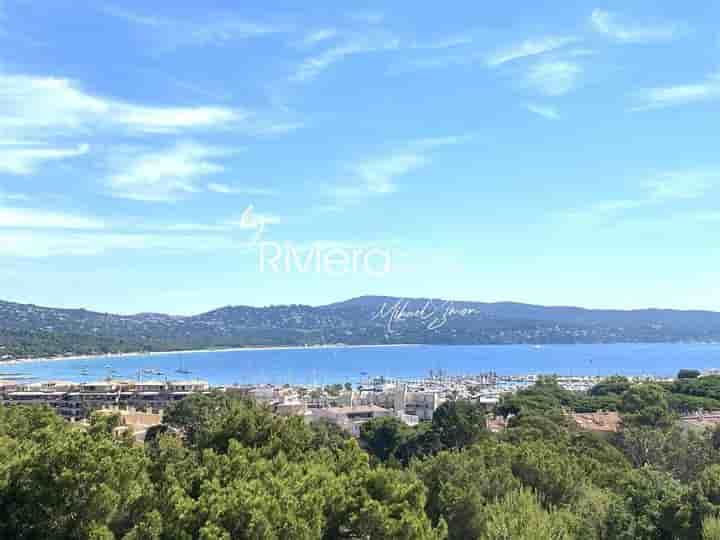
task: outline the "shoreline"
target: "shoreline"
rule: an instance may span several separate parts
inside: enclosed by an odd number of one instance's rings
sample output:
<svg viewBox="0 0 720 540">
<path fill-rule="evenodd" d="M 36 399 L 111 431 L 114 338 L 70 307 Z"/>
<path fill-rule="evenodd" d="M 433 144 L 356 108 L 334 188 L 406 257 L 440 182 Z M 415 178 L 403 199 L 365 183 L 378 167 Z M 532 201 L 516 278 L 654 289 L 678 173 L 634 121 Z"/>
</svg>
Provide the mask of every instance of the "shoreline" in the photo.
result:
<svg viewBox="0 0 720 540">
<path fill-rule="evenodd" d="M 87 355 L 78 355 L 53 357 L 19 358 L 10 360 L 0 361 L 0 366 L 20 365 L 44 362 L 53 362 L 77 360 L 121 359 L 142 356 L 157 356 L 187 354 L 233 352 L 285 350 L 297 350 L 363 348 L 408 347 L 416 347 L 422 344 L 380 344 L 344 345 L 282 346 L 255 346 L 208 349 L 202 349 L 142 352 L 114 353 Z"/>
<path fill-rule="evenodd" d="M 491 347 L 498 346 L 505 347 L 509 346 L 530 347 L 537 349 L 556 346 L 601 345 L 611 346 L 620 345 L 720 345 L 720 342 L 614 342 L 610 343 L 559 343 L 537 344 L 526 343 L 508 344 L 492 344 L 470 345 L 442 344 L 407 343 L 381 344 L 363 344 L 355 345 L 337 344 L 315 345 L 309 346 L 293 345 L 251 346 L 203 349 L 188 349 L 163 351 L 115 353 L 45 357 L 19 358 L 0 361 L 0 369 L 4 366 L 22 365 L 27 364 L 81 360 L 118 359 L 129 358 L 206 353 L 272 351 L 283 350 L 316 350 L 411 347 L 431 346 L 454 347 Z"/>
</svg>

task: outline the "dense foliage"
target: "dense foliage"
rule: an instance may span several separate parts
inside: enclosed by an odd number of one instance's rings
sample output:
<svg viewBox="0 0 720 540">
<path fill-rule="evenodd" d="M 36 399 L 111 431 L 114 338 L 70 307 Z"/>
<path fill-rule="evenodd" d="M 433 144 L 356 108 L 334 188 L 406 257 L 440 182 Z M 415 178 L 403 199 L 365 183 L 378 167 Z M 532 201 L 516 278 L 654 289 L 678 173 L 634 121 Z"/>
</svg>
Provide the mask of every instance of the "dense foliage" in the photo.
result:
<svg viewBox="0 0 720 540">
<path fill-rule="evenodd" d="M 509 416 L 508 428 L 497 435 L 485 430 L 485 408 L 469 402 L 452 401 L 440 406 L 432 422 L 411 428 L 394 418 L 379 418 L 364 425 L 358 442 L 327 421 L 308 425 L 300 417 L 280 417 L 253 402 L 220 394 L 191 396 L 168 412 L 165 425 L 149 432 L 144 446 L 116 433 L 117 418 L 93 416 L 89 427 L 66 423 L 47 408 L 0 407 L 0 538 L 117 540 L 304 539 L 657 540 L 720 540 L 720 437 L 716 431 L 685 429 L 678 422 L 677 394 L 715 400 L 718 380 L 711 377 L 685 377 L 671 384 L 632 384 L 620 378 L 609 379 L 585 394 L 568 393 L 549 378 L 502 400 L 495 412 Z M 579 430 L 568 418 L 566 411 L 591 409 L 610 403 L 623 415 L 623 430 L 602 436 Z"/>
<path fill-rule="evenodd" d="M 564 411 L 584 412 L 609 411 L 620 411 L 628 414 L 665 415 L 683 414 L 700 410 L 720 410 L 720 376 L 688 377 L 683 375 L 692 370 L 681 370 L 677 379 L 669 383 L 661 383 L 634 385 L 626 377 L 618 376 L 609 377 L 594 386 L 587 392 L 574 392 L 561 388 L 552 377 L 540 377 L 535 385 L 503 399 L 497 410 L 501 415 L 539 415 L 549 417 L 562 415 Z M 649 409 L 653 406 L 657 407 L 654 412 Z M 649 418 L 648 423 L 655 422 Z M 672 421 L 670 417 L 664 421 Z"/>
</svg>

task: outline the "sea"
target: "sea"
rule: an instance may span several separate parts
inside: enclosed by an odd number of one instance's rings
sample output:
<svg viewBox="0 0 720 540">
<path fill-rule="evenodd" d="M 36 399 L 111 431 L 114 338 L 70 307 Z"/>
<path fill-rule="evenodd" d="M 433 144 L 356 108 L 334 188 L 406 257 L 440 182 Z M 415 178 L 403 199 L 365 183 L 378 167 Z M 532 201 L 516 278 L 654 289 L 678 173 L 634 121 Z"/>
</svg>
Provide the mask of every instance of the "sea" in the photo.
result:
<svg viewBox="0 0 720 540">
<path fill-rule="evenodd" d="M 113 378 L 119 379 L 168 380 L 203 379 L 212 385 L 253 384 L 326 384 L 363 381 L 373 377 L 398 378 L 420 378 L 432 374 L 463 375 L 493 372 L 503 375 L 540 374 L 605 376 L 614 374 L 672 376 L 681 368 L 720 369 L 720 344 L 634 344 L 532 345 L 432 346 L 417 345 L 395 346 L 251 349 L 101 357 L 36 360 L 20 363 L 0 364 L 0 378 L 36 381 L 57 380 L 83 382 Z"/>
</svg>

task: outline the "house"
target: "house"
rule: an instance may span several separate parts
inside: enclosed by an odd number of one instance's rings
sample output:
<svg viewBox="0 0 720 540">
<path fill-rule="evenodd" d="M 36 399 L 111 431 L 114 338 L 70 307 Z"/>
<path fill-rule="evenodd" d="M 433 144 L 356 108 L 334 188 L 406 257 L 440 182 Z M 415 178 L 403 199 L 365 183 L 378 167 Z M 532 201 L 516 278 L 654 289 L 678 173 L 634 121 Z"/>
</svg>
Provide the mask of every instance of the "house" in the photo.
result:
<svg viewBox="0 0 720 540">
<path fill-rule="evenodd" d="M 89 382 L 81 384 L 80 387 L 83 392 L 101 393 L 105 393 L 114 392 L 118 390 L 118 383 L 111 381 L 96 381 L 94 382 Z"/>
<path fill-rule="evenodd" d="M 694 413 L 682 416 L 680 420 L 682 426 L 687 429 L 691 428 L 698 429 L 711 429 L 719 425 L 720 425 L 720 411 L 705 411 L 701 410 Z"/>
<path fill-rule="evenodd" d="M 78 420 L 86 416 L 91 411 L 119 405 L 157 411 L 164 409 L 192 394 L 209 391 L 209 384 L 205 381 L 196 380 L 171 383 L 148 381 L 140 383 L 113 380 L 77 384 L 69 382 L 57 381 L 18 384 L 11 382 L 6 384 L 0 383 L 0 404 L 45 404 L 53 408 L 64 417 L 71 420 Z"/>
<path fill-rule="evenodd" d="M 7 392 L 14 391 L 18 389 L 18 385 L 17 381 L 9 380 L 0 380 L 0 392 Z"/>
<path fill-rule="evenodd" d="M 507 418 L 500 416 L 492 416 L 488 415 L 486 418 L 486 428 L 490 431 L 494 433 L 499 433 L 505 430 L 507 426 Z"/>
<path fill-rule="evenodd" d="M 445 401 L 437 391 L 408 391 L 407 385 L 401 383 L 395 391 L 394 400 L 395 411 L 418 417 L 420 421 L 431 421 L 435 410 Z"/>
<path fill-rule="evenodd" d="M 209 384 L 207 381 L 197 380 L 190 380 L 186 381 L 172 381 L 168 383 L 168 390 L 172 392 L 204 392 L 209 391 Z"/>
<path fill-rule="evenodd" d="M 135 384 L 135 392 L 143 393 L 148 392 L 164 392 L 166 389 L 166 383 L 161 381 L 144 381 Z"/>
<path fill-rule="evenodd" d="M 291 416 L 295 415 L 302 416 L 306 414 L 308 410 L 306 403 L 298 399 L 288 399 L 281 402 L 274 404 L 273 409 L 276 414 L 283 416 Z"/>
<path fill-rule="evenodd" d="M 115 430 L 115 434 L 118 435 L 124 432 L 129 432 L 135 439 L 139 443 L 143 443 L 148 429 L 154 426 L 162 424 L 163 411 L 156 413 L 137 411 L 132 407 L 123 410 L 116 407 L 111 407 L 98 410 L 97 413 L 102 414 L 117 414 L 120 418 L 120 424 Z"/>
<path fill-rule="evenodd" d="M 363 406 L 333 407 L 321 409 L 313 409 L 311 420 L 315 421 L 321 419 L 325 419 L 335 424 L 351 433 L 354 437 L 359 437 L 361 425 L 375 418 L 394 415 L 391 410 L 374 405 L 361 405 Z"/>
<path fill-rule="evenodd" d="M 61 391 L 65 392 L 69 391 L 76 386 L 76 383 L 69 381 L 61 381 L 57 380 L 55 381 L 51 381 L 31 383 L 24 386 L 29 391 Z"/>
<path fill-rule="evenodd" d="M 621 419 L 619 413 L 615 411 L 601 411 L 593 413 L 572 413 L 570 416 L 580 429 L 594 432 L 607 433 L 613 433 L 619 431 L 621 424 Z"/>
</svg>

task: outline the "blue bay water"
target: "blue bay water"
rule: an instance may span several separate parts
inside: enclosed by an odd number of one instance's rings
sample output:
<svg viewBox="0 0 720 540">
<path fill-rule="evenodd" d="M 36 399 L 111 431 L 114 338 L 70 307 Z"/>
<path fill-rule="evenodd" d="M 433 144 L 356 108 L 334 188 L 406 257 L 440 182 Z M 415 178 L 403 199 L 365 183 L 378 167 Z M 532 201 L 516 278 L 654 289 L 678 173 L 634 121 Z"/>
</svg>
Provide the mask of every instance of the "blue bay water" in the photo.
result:
<svg viewBox="0 0 720 540">
<path fill-rule="evenodd" d="M 62 380 L 83 381 L 105 379 L 114 369 L 113 378 L 137 378 L 139 370 L 162 370 L 163 375 L 143 375 L 144 379 L 204 379 L 215 385 L 256 383 L 325 384 L 340 382 L 356 382 L 371 376 L 400 377 L 426 377 L 431 370 L 457 375 L 494 371 L 500 374 L 526 374 L 553 373 L 561 375 L 608 375 L 613 374 L 642 375 L 646 374 L 673 375 L 681 368 L 707 369 L 720 367 L 720 344 L 611 344 L 607 345 L 550 345 L 539 347 L 524 345 L 492 346 L 429 346 L 312 348 L 251 350 L 160 354 L 131 356 L 111 356 L 89 359 L 40 360 L 22 364 L 0 365 L 0 380 L 3 373 L 22 373 L 36 380 Z M 182 367 L 192 373 L 184 374 L 175 371 Z"/>
</svg>

